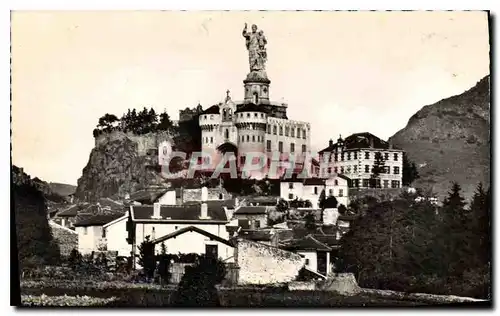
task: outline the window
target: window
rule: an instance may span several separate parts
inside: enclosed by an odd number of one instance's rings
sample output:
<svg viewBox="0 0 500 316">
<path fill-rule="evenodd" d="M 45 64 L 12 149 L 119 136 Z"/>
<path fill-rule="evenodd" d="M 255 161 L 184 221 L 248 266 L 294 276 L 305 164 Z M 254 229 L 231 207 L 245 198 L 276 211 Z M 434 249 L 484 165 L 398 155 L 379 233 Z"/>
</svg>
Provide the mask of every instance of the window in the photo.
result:
<svg viewBox="0 0 500 316">
<path fill-rule="evenodd" d="M 213 137 L 210 137 L 210 143 L 213 143 Z"/>
<path fill-rule="evenodd" d="M 388 160 L 389 158 L 389 153 L 384 153 L 384 160 Z"/>
<path fill-rule="evenodd" d="M 329 166 L 328 168 L 327 171 L 328 169 L 328 174 L 331 174 L 332 170 L 331 166 L 330 168 Z"/>
<path fill-rule="evenodd" d="M 351 160 L 351 154 L 349 151 L 347 155 L 347 160 Z"/>
<path fill-rule="evenodd" d="M 217 245 L 207 245 L 209 244 L 205 245 L 205 254 L 210 257 L 215 258 L 219 257 L 218 256 L 218 249 Z"/>
<path fill-rule="evenodd" d="M 353 173 L 357 173 L 357 165 L 354 165 L 353 168 Z"/>
<path fill-rule="evenodd" d="M 247 118 L 250 118 L 250 113 L 247 113 Z"/>
<path fill-rule="evenodd" d="M 344 168 L 342 165 L 340 168 L 340 173 L 343 174 L 344 172 Z"/>
<path fill-rule="evenodd" d="M 240 159 L 240 164 L 243 165 L 245 164 L 246 158 L 245 156 L 241 156 Z"/>
<path fill-rule="evenodd" d="M 316 187 L 314 187 L 314 194 L 317 195 L 318 193 L 318 188 Z"/>
<path fill-rule="evenodd" d="M 276 135 L 277 133 L 277 127 L 275 126 L 273 126 L 273 134 Z"/>
<path fill-rule="evenodd" d="M 255 135 L 252 136 L 252 141 L 255 142 Z"/>
<path fill-rule="evenodd" d="M 334 157 L 334 161 L 337 162 L 338 160 L 338 153 L 335 153 Z"/>
<path fill-rule="evenodd" d="M 385 166 L 384 169 L 384 173 L 389 174 L 390 174 L 390 167 L 389 166 Z"/>
<path fill-rule="evenodd" d="M 391 183 L 391 187 L 394 188 L 399 188 L 399 181 L 395 180 L 392 180 Z"/>
<path fill-rule="evenodd" d="M 259 220 L 255 220 L 255 228 L 260 228 L 260 221 Z"/>
<path fill-rule="evenodd" d="M 334 167 L 334 173 L 337 174 L 338 172 L 338 167 Z"/>
<path fill-rule="evenodd" d="M 295 145 L 296 144 L 292 143 L 290 145 L 290 152 L 293 153 L 295 152 Z"/>
<path fill-rule="evenodd" d="M 174 230 L 178 230 L 178 226 L 176 226 L 175 225 Z"/>
<path fill-rule="evenodd" d="M 106 238 L 106 229 L 104 228 L 102 228 L 102 238 Z"/>
<path fill-rule="evenodd" d="M 349 174 L 351 171 L 351 167 L 349 166 L 347 166 L 347 172 L 345 173 Z"/>
<path fill-rule="evenodd" d="M 243 134 L 241 137 L 241 142 L 244 142 L 245 139 Z"/>
<path fill-rule="evenodd" d="M 344 161 L 344 154 L 342 151 L 341 156 L 341 161 Z"/>
<path fill-rule="evenodd" d="M 88 233 L 88 227 L 85 226 L 84 229 L 84 235 L 87 235 Z"/>
<path fill-rule="evenodd" d="M 300 128 L 297 128 L 297 138 L 300 138 L 300 130 L 301 132 Z"/>
<path fill-rule="evenodd" d="M 394 153 L 394 161 L 398 161 L 398 154 L 396 153 Z"/>
<path fill-rule="evenodd" d="M 384 188 L 388 188 L 389 186 L 389 180 L 384 180 L 383 182 L 383 186 Z"/>
<path fill-rule="evenodd" d="M 250 140 L 250 136 L 249 135 L 245 135 L 248 137 L 246 137 L 246 141 L 249 142 Z"/>
<path fill-rule="evenodd" d="M 369 165 L 365 165 L 365 173 L 370 173 L 370 170 Z"/>
<path fill-rule="evenodd" d="M 261 114 L 261 118 L 264 118 L 264 114 L 262 112 Z"/>
<path fill-rule="evenodd" d="M 257 118 L 258 118 L 258 113 L 254 113 L 254 117 Z"/>
<path fill-rule="evenodd" d="M 394 174 L 399 174 L 399 167 L 394 167 L 393 175 Z"/>
<path fill-rule="evenodd" d="M 329 189 L 329 195 L 332 196 L 333 196 L 333 189 Z"/>
<path fill-rule="evenodd" d="M 279 135 L 282 136 L 283 134 L 283 128 L 281 125 L 279 128 Z"/>
<path fill-rule="evenodd" d="M 225 131 L 225 138 L 228 139 L 229 137 L 229 131 L 227 128 Z"/>
<path fill-rule="evenodd" d="M 306 149 L 306 145 L 304 143 L 302 146 L 302 153 L 305 153 L 307 148 Z"/>
<path fill-rule="evenodd" d="M 338 195 L 339 197 L 343 197 L 343 189 L 339 189 Z"/>
<path fill-rule="evenodd" d="M 302 138 L 305 139 L 306 139 L 306 130 L 304 129 L 302 133 Z"/>
<path fill-rule="evenodd" d="M 271 126 L 269 125 L 267 125 L 267 133 L 270 134 L 271 134 Z"/>
<path fill-rule="evenodd" d="M 334 181 L 334 185 L 337 186 L 338 185 L 338 181 L 336 178 Z"/>
<path fill-rule="evenodd" d="M 290 136 L 293 137 L 295 137 L 295 129 L 293 128 L 291 128 L 291 132 Z"/>
<path fill-rule="evenodd" d="M 283 151 L 283 143 L 281 140 L 278 144 L 279 149 L 278 147 L 280 153 L 284 152 Z"/>
<path fill-rule="evenodd" d="M 290 182 L 289 185 L 289 189 L 293 189 L 293 182 Z"/>
<path fill-rule="evenodd" d="M 289 193 L 288 196 L 289 200 L 293 200 L 294 196 L 293 193 Z"/>
<path fill-rule="evenodd" d="M 305 261 L 305 265 L 309 265 L 310 261 L 310 260 L 306 258 Z"/>
<path fill-rule="evenodd" d="M 365 159 L 370 159 L 370 153 L 369 152 L 365 152 Z"/>
<path fill-rule="evenodd" d="M 359 179 L 354 179 L 354 187 L 359 187 Z"/>
<path fill-rule="evenodd" d="M 153 241 L 155 238 L 155 227 L 152 227 L 152 235 L 151 233 L 152 236 Z"/>
<path fill-rule="evenodd" d="M 289 136 L 289 127 L 285 127 L 285 136 Z"/>
<path fill-rule="evenodd" d="M 354 154 L 354 160 L 358 159 L 357 156 L 357 152 L 352 153 Z"/>
<path fill-rule="evenodd" d="M 369 185 L 369 179 L 363 179 L 363 187 L 368 187 Z"/>
<path fill-rule="evenodd" d="M 267 151 L 271 151 L 271 140 L 267 140 Z"/>
<path fill-rule="evenodd" d="M 219 200 L 222 200 L 223 198 L 223 194 L 221 193 L 219 193 Z"/>
</svg>

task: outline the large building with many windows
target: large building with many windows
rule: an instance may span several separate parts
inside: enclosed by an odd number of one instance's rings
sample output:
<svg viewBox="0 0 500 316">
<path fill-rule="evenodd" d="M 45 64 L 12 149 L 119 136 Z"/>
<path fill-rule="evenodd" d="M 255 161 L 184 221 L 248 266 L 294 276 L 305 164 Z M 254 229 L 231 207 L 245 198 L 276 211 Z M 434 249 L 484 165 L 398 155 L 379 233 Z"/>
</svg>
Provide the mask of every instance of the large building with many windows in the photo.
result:
<svg viewBox="0 0 500 316">
<path fill-rule="evenodd" d="M 210 158 L 205 158 L 204 164 L 206 169 L 214 168 L 221 163 L 223 153 L 233 152 L 237 160 L 237 166 L 240 171 L 247 164 L 263 164 L 262 170 L 250 172 L 249 176 L 257 178 L 264 173 L 271 178 L 278 178 L 291 166 L 286 166 L 286 161 L 296 159 L 295 169 L 301 169 L 301 160 L 304 154 L 310 152 L 311 127 L 309 123 L 299 121 L 289 120 L 287 116 L 287 104 L 270 100 L 270 83 L 265 70 L 265 62 L 267 58 L 262 57 L 262 42 L 262 35 L 258 35 L 256 28 L 250 32 L 244 30 L 243 35 L 246 39 L 250 62 L 250 71 L 243 82 L 244 96 L 243 101 L 233 101 L 228 92 L 224 102 L 212 106 L 201 112 L 199 118 L 199 122 L 202 132 L 202 152 Z M 256 153 L 260 157 L 255 157 Z"/>
<path fill-rule="evenodd" d="M 372 134 L 366 132 L 353 134 L 343 140 L 340 136 L 335 144 L 331 139 L 328 146 L 319 152 L 320 166 L 320 178 L 326 178 L 333 174 L 341 174 L 350 178 L 353 187 L 369 187 L 374 184 L 379 188 L 400 188 L 402 184 L 403 150 L 395 148 L 390 144 Z M 384 169 L 376 178 L 371 181 L 376 157 L 376 153 L 380 153 L 383 161 Z"/>
</svg>

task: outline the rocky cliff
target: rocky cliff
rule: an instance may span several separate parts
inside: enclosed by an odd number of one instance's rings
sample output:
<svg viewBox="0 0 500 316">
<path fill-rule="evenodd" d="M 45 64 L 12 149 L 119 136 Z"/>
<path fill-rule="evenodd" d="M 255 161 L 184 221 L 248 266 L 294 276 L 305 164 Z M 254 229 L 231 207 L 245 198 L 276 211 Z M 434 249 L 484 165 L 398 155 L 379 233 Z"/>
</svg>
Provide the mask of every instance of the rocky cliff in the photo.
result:
<svg viewBox="0 0 500 316">
<path fill-rule="evenodd" d="M 144 143 L 156 144 L 161 139 L 151 140 L 158 136 L 152 133 L 141 137 L 130 138 L 127 134 L 120 132 L 115 132 L 112 136 L 105 140 L 101 140 L 91 152 L 88 163 L 84 168 L 75 193 L 76 198 L 82 201 L 93 202 L 102 197 L 118 197 L 122 198 L 128 193 L 134 192 L 152 185 L 161 185 L 165 182 L 160 176 L 157 168 L 158 164 L 157 149 L 152 144 L 148 154 L 143 152 L 142 148 L 139 152 L 139 146 Z"/>
<path fill-rule="evenodd" d="M 490 182 L 490 77 L 489 75 L 477 83 L 473 88 L 461 94 L 440 101 L 434 104 L 425 106 L 409 119 L 407 126 L 391 137 L 389 141 L 407 151 L 409 158 L 417 164 L 420 175 L 414 186 L 431 189 L 441 198 L 445 197 L 451 186 L 450 181 L 456 181 L 461 185 L 466 198 L 470 198 L 479 182 L 488 187 Z"/>
<path fill-rule="evenodd" d="M 64 203 L 68 200 L 62 195 L 61 195 L 59 191 L 53 189 L 50 184 L 42 180 L 37 177 L 33 178 L 29 175 L 24 172 L 23 168 L 12 165 L 11 170 L 12 184 L 20 186 L 25 185 L 32 186 L 42 193 L 45 198 L 49 203 L 49 205 L 53 203 Z M 59 184 L 65 186 L 70 186 L 63 184 Z"/>
</svg>

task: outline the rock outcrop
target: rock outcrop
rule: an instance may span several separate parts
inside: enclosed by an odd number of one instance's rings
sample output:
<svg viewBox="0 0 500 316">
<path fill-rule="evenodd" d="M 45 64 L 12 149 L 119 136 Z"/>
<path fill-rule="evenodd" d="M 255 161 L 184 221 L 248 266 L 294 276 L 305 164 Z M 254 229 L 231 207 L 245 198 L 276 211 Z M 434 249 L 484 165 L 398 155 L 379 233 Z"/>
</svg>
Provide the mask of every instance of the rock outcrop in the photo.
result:
<svg viewBox="0 0 500 316">
<path fill-rule="evenodd" d="M 479 181 L 486 187 L 490 185 L 490 76 L 488 75 L 477 83 L 474 87 L 463 93 L 424 107 L 409 119 L 407 126 L 398 132 L 389 139 L 394 145 L 403 148 L 408 154 L 409 158 L 417 164 L 420 177 L 413 186 L 433 190 L 440 199 L 445 197 L 451 186 L 452 181 L 458 182 L 461 186 L 465 197 L 470 199 Z"/>
</svg>

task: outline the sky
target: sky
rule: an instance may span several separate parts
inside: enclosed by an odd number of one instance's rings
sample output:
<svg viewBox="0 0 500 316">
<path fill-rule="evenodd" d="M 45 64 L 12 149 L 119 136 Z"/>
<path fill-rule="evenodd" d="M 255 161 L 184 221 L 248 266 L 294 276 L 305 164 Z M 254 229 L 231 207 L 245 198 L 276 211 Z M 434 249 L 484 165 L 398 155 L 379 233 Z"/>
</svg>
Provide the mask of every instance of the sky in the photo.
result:
<svg viewBox="0 0 500 316">
<path fill-rule="evenodd" d="M 114 11 L 18 11 L 11 14 L 12 90 L 12 161 L 32 176 L 48 181 L 76 184 L 94 146 L 92 132 L 101 116 L 110 113 L 120 116 L 130 108 L 152 107 L 157 111 L 167 110 L 174 119 L 178 119 L 178 110 L 200 104 L 205 107 L 222 102 L 229 88 L 233 100 L 243 100 L 243 80 L 248 72 L 248 57 L 241 31 L 245 23 L 257 25 L 267 37 L 267 74 L 271 81 L 270 100 L 288 103 L 288 119 L 311 122 L 311 149 L 319 150 L 327 146 L 328 140 L 360 132 L 369 132 L 383 139 L 387 139 L 405 126 L 412 115 L 424 106 L 463 92 L 489 73 L 489 35 L 487 14 L 483 12 L 229 12 Z"/>
</svg>

